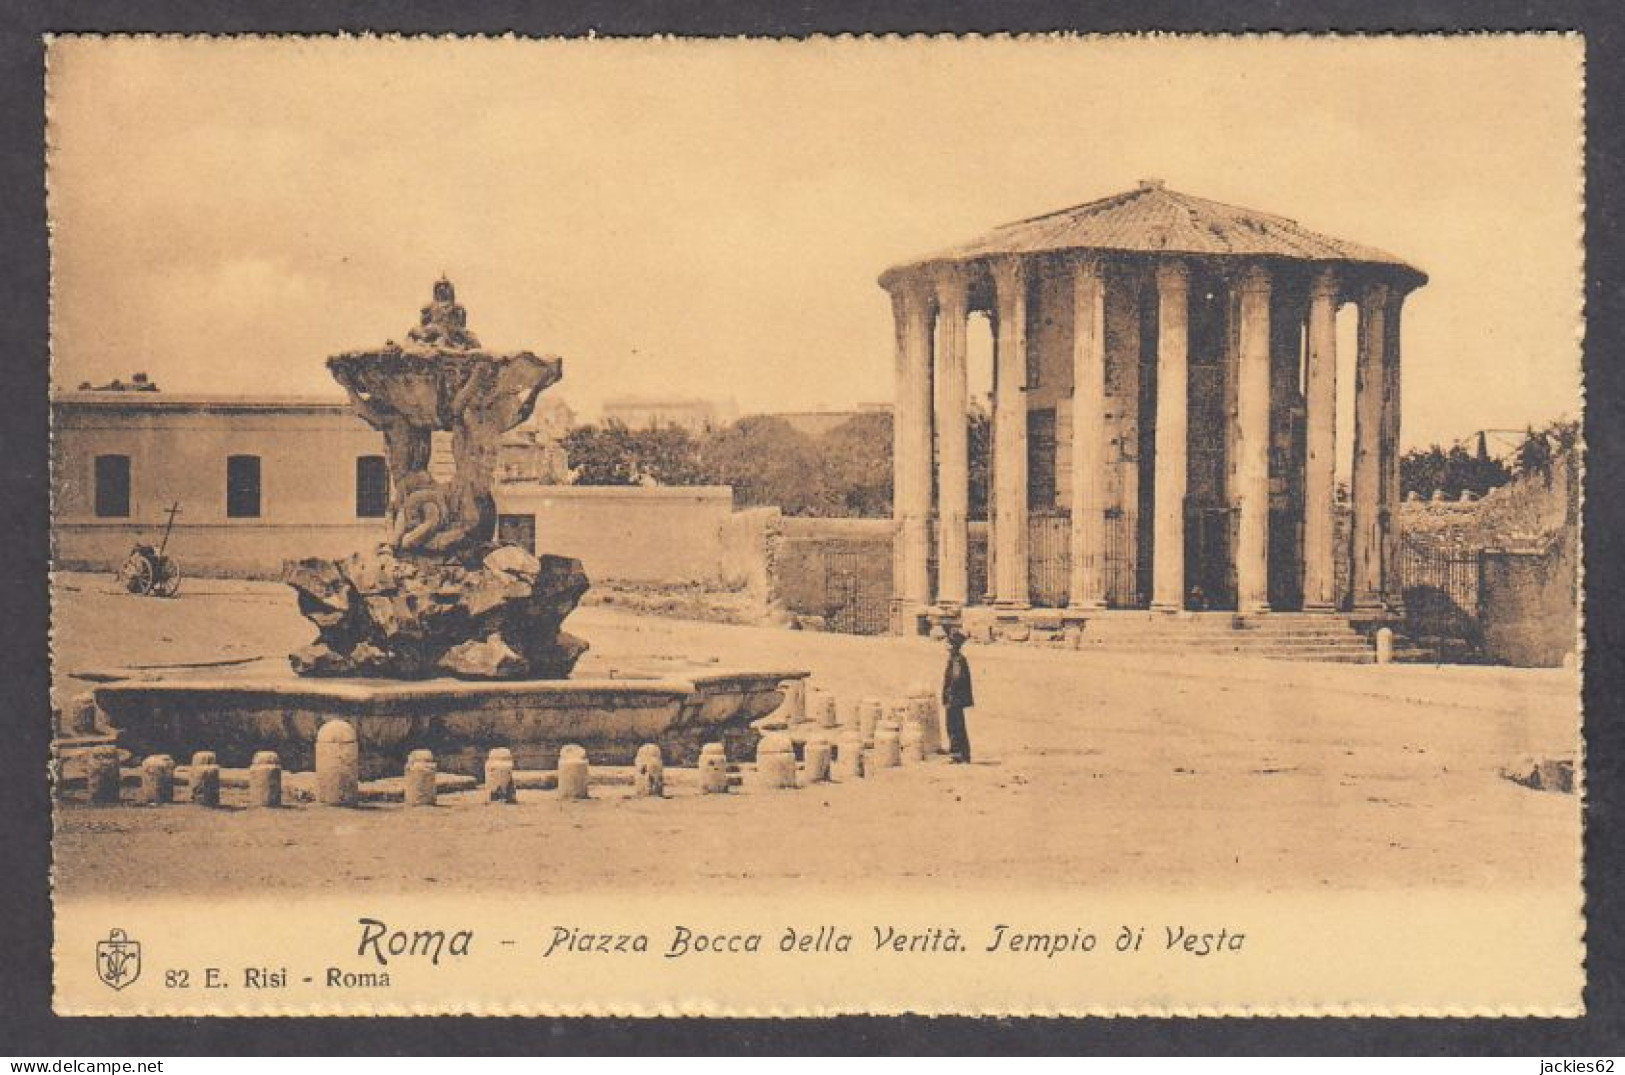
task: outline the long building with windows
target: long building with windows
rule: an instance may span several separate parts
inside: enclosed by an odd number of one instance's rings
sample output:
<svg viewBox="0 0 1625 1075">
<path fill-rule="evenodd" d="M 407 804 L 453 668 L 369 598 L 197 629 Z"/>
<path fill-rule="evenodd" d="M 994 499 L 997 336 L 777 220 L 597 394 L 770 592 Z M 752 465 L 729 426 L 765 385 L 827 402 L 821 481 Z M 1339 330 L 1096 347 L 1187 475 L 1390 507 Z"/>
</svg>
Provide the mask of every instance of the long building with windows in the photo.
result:
<svg viewBox="0 0 1625 1075">
<path fill-rule="evenodd" d="M 241 397 L 96 390 L 60 392 L 52 399 L 53 563 L 62 570 L 114 571 L 136 543 L 157 544 L 172 506 L 179 506 L 168 547 L 186 576 L 277 577 L 283 561 L 313 556 L 342 557 L 386 540 L 389 490 L 382 435 L 362 421 L 343 398 Z M 642 488 L 580 487 L 537 480 L 538 467 L 525 462 L 543 449 L 540 435 L 504 442 L 497 491 L 499 538 L 542 552 L 581 557 L 592 578 L 637 581 L 715 582 L 726 576 L 724 535 L 733 512 L 728 487 Z M 448 435 L 437 434 L 430 470 L 445 475 L 453 465 Z"/>
<path fill-rule="evenodd" d="M 1001 227 L 969 243 L 889 269 L 879 279 L 892 298 L 896 327 L 894 622 L 904 632 L 961 616 L 974 607 L 1019 624 L 1036 605 L 1084 620 L 1110 609 L 1391 614 L 1400 600 L 1396 578 L 1401 306 L 1427 276 L 1389 253 L 1311 232 L 1290 219 L 1176 193 L 1153 179 L 1126 193 Z M 991 537 L 984 557 L 972 556 L 967 514 L 967 318 L 987 316 L 994 341 Z M 1338 309 L 1348 303 L 1358 312 L 1352 429 L 1337 429 Z M 1339 526 L 1336 485 L 1337 443 L 1352 436 L 1349 526 Z"/>
</svg>

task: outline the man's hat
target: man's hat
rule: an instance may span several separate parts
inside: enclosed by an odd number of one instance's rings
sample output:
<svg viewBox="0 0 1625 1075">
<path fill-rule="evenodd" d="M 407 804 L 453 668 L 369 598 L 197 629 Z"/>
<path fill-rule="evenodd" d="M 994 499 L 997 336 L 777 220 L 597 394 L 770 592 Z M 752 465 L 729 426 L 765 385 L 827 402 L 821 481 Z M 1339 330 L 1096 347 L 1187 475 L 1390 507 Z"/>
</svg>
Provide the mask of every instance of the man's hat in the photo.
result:
<svg viewBox="0 0 1625 1075">
<path fill-rule="evenodd" d="M 968 640 L 968 637 L 964 631 L 957 627 L 953 627 L 948 630 L 946 637 L 948 642 L 955 644 L 962 644 Z"/>
</svg>

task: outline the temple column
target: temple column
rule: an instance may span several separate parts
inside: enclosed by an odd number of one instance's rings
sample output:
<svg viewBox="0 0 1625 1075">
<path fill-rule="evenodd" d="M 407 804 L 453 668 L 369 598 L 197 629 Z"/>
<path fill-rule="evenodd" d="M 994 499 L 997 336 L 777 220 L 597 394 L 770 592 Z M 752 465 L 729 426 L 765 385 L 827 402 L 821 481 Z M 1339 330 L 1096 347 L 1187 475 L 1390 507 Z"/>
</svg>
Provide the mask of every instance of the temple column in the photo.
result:
<svg viewBox="0 0 1625 1075">
<path fill-rule="evenodd" d="M 1403 607 L 1403 596 L 1397 568 L 1400 553 L 1401 531 L 1399 523 L 1401 498 L 1399 474 L 1401 421 L 1401 310 L 1405 297 L 1404 292 L 1396 288 L 1389 291 L 1384 320 L 1384 358 L 1383 453 L 1381 503 L 1379 518 L 1383 536 L 1380 588 L 1390 609 L 1399 610 Z"/>
<path fill-rule="evenodd" d="M 1354 452 L 1351 492 L 1352 505 L 1351 576 L 1352 605 L 1357 609 L 1370 610 L 1381 608 L 1383 595 L 1382 564 L 1382 509 L 1385 376 L 1383 353 L 1387 334 L 1385 326 L 1388 286 L 1378 283 L 1366 285 L 1359 299 L 1358 350 L 1356 365 Z"/>
<path fill-rule="evenodd" d="M 1270 498 L 1269 457 L 1271 385 L 1270 373 L 1271 345 L 1270 304 L 1271 281 L 1264 269 L 1255 266 L 1246 271 L 1239 284 L 1239 362 L 1237 396 L 1237 495 L 1239 512 L 1235 556 L 1238 612 L 1245 614 L 1269 610 L 1268 572 L 1268 545 Z"/>
<path fill-rule="evenodd" d="M 1184 509 L 1188 476 L 1188 271 L 1181 262 L 1169 261 L 1157 266 L 1156 281 L 1159 302 L 1155 431 L 1152 608 L 1170 611 L 1184 608 Z"/>
<path fill-rule="evenodd" d="M 1311 286 L 1307 325 L 1306 390 L 1306 458 L 1304 520 L 1304 606 L 1306 610 L 1330 610 L 1337 606 L 1335 559 L 1336 392 L 1337 354 L 1336 314 L 1338 303 L 1338 281 L 1330 269 L 1318 273 Z"/>
<path fill-rule="evenodd" d="M 1105 375 L 1105 287 L 1100 261 L 1087 256 L 1074 263 L 1073 324 L 1073 393 L 1071 447 L 1072 498 L 1070 528 L 1069 608 L 1098 610 L 1106 606 L 1105 563 L 1106 458 L 1108 453 Z"/>
<path fill-rule="evenodd" d="M 894 442 L 894 519 L 896 523 L 893 598 L 895 629 L 910 634 L 908 618 L 929 602 L 928 553 L 931 488 L 930 386 L 931 312 L 926 289 L 916 280 L 903 280 L 892 289 L 896 334 Z"/>
<path fill-rule="evenodd" d="M 963 270 L 956 267 L 944 270 L 936 277 L 937 318 L 936 387 L 938 454 L 938 603 L 962 606 L 967 603 L 968 573 L 967 563 L 969 471 L 968 466 L 967 305 L 966 282 Z"/>
<path fill-rule="evenodd" d="M 997 384 L 995 415 L 993 554 L 995 605 L 1009 608 L 1026 608 L 1029 604 L 1028 564 L 1029 536 L 1028 504 L 1026 382 L 1027 375 L 1026 280 L 1023 263 L 1016 257 L 997 259 L 991 266 L 995 286 L 997 333 L 996 342 Z"/>
</svg>

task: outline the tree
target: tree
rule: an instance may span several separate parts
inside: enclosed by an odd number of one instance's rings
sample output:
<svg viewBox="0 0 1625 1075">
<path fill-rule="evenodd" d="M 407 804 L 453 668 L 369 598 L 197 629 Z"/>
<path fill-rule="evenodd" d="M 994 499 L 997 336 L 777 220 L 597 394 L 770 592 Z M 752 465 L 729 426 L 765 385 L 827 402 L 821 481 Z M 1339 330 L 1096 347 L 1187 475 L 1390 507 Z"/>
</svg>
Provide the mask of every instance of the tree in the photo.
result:
<svg viewBox="0 0 1625 1075">
<path fill-rule="evenodd" d="M 583 425 L 571 430 L 561 440 L 570 465 L 577 473 L 576 484 L 623 486 L 642 484 L 675 485 L 704 484 L 706 477 L 700 463 L 699 444 L 685 428 L 669 425 L 650 429 L 632 430 L 613 420 L 605 426 Z"/>
<path fill-rule="evenodd" d="M 582 425 L 573 429 L 561 439 L 570 466 L 576 473 L 575 483 L 581 485 L 595 485 L 624 486 L 637 484 L 636 452 L 630 431 L 617 421 L 604 426 Z"/>
<path fill-rule="evenodd" d="M 893 421 L 889 412 L 861 413 L 834 427 L 817 440 L 816 446 L 823 458 L 825 483 L 840 515 L 851 517 L 885 518 L 891 515 L 893 495 Z"/>
<path fill-rule="evenodd" d="M 839 515 L 838 500 L 829 487 L 821 454 L 816 443 L 781 418 L 756 414 L 708 436 L 701 445 L 700 458 L 703 471 L 711 481 L 733 486 L 737 503 L 748 506 L 776 506 L 790 516 Z"/>
<path fill-rule="evenodd" d="M 1447 499 L 1456 500 L 1464 490 L 1479 497 L 1511 480 L 1511 472 L 1504 464 L 1488 455 L 1483 440 L 1479 437 L 1475 451 L 1471 451 L 1459 443 L 1446 450 L 1436 443 L 1425 449 L 1414 449 L 1403 454 L 1400 460 L 1400 476 L 1402 495 L 1408 496 L 1413 492 L 1427 500 L 1439 491 Z"/>
</svg>

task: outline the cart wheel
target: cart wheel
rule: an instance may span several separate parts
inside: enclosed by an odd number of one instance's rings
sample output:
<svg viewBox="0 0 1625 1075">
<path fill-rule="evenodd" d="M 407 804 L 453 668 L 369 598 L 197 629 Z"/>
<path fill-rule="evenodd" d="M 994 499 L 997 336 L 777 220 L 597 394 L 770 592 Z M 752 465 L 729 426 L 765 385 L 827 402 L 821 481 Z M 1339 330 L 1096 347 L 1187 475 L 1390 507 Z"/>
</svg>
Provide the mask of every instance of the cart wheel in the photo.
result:
<svg viewBox="0 0 1625 1075">
<path fill-rule="evenodd" d="M 147 557 L 139 552 L 132 552 L 125 562 L 119 573 L 119 578 L 129 592 L 137 594 L 147 594 L 151 592 L 154 580 L 154 572 L 152 563 Z"/>
<path fill-rule="evenodd" d="M 159 572 L 152 591 L 155 595 L 166 598 L 175 597 L 181 583 L 181 574 L 178 564 L 172 558 L 164 557 L 159 560 Z"/>
</svg>

